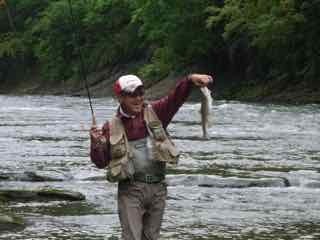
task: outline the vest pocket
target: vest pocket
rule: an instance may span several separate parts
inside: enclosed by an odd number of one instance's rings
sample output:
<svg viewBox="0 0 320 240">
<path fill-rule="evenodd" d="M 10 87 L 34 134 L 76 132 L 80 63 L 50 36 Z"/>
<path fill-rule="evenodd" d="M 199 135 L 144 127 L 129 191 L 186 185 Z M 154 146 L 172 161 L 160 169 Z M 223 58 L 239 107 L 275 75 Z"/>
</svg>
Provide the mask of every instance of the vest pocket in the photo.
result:
<svg viewBox="0 0 320 240">
<path fill-rule="evenodd" d="M 159 121 L 152 121 L 148 123 L 148 126 L 151 131 L 153 135 L 153 138 L 158 141 L 164 141 L 166 138 L 166 134 L 164 130 L 161 122 Z"/>
<path fill-rule="evenodd" d="M 126 171 L 128 166 L 128 162 L 127 149 L 125 139 L 123 135 L 122 137 L 119 141 L 114 144 L 111 144 L 111 159 L 112 159 L 108 167 L 107 172 L 107 180 L 111 182 L 117 182 L 125 179 L 129 177 Z"/>
<path fill-rule="evenodd" d="M 108 167 L 107 172 L 107 180 L 111 182 L 117 182 L 121 175 L 121 162 L 119 161 L 115 162 L 111 162 Z"/>
<path fill-rule="evenodd" d="M 124 137 L 122 137 L 118 142 L 113 145 L 111 145 L 111 155 L 112 159 L 115 159 L 123 157 L 123 156 L 127 154 L 126 153 L 127 151 Z"/>
<path fill-rule="evenodd" d="M 125 157 L 111 161 L 108 167 L 106 177 L 107 175 L 107 180 L 111 182 L 118 182 L 127 179 L 131 175 L 128 171 L 128 162 L 125 155 Z"/>
<path fill-rule="evenodd" d="M 177 164 L 180 153 L 169 139 L 165 139 L 164 141 L 155 143 L 155 147 L 157 148 L 158 159 L 161 161 L 163 161 L 167 162 L 171 164 Z"/>
</svg>

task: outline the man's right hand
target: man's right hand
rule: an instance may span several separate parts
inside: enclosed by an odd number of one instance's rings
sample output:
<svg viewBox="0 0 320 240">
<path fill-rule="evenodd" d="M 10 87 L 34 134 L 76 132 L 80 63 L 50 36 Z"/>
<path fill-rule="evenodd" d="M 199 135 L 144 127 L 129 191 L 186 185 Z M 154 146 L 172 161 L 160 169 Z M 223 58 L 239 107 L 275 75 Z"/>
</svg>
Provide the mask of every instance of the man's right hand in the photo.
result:
<svg viewBox="0 0 320 240">
<path fill-rule="evenodd" d="M 106 139 L 104 135 L 103 137 L 102 130 L 98 129 L 96 125 L 92 125 L 91 130 L 90 128 L 90 133 L 91 141 L 94 143 L 99 145 L 104 144 L 106 143 Z"/>
</svg>

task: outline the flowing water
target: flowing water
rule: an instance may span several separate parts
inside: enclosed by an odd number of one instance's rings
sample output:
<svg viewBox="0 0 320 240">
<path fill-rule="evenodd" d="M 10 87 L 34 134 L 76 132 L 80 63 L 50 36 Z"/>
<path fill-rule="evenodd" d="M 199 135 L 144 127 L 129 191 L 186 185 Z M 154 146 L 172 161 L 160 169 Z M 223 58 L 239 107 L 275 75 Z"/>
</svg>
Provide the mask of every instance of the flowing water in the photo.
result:
<svg viewBox="0 0 320 240">
<path fill-rule="evenodd" d="M 237 102 L 216 101 L 212 107 L 214 125 L 209 128 L 210 139 L 202 139 L 199 110 L 199 103 L 186 103 L 180 110 L 169 127 L 169 132 L 182 153 L 179 165 L 168 169 L 168 200 L 160 239 L 240 239 L 293 239 L 320 239 L 320 105 L 295 106 L 250 104 Z M 120 236 L 120 228 L 117 215 L 116 198 L 116 185 L 104 181 L 104 170 L 99 170 L 90 162 L 88 130 L 91 122 L 88 101 L 84 98 L 45 96 L 27 96 L 19 97 L 2 95 L 0 99 L 0 175 L 3 179 L 0 183 L 1 189 L 35 189 L 46 186 L 82 192 L 87 199 L 79 202 L 55 201 L 51 202 L 11 202 L 7 207 L 26 220 L 27 224 L 25 230 L 1 232 L 0 239 L 24 240 L 57 239 L 83 239 L 90 240 L 115 239 Z M 98 122 L 101 124 L 112 116 L 116 107 L 116 102 L 110 98 L 93 99 Z M 56 177 L 57 181 L 37 182 L 11 178 L 6 179 L 2 176 L 18 176 L 23 173 L 38 171 Z"/>
</svg>

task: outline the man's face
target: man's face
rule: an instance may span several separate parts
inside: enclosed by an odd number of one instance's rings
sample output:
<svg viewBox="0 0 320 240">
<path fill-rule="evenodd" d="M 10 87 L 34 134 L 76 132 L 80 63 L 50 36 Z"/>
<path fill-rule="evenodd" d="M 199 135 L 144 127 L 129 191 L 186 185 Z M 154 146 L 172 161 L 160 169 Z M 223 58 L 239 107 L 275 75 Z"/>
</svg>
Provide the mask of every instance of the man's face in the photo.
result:
<svg viewBox="0 0 320 240">
<path fill-rule="evenodd" d="M 143 87 L 139 87 L 132 93 L 123 93 L 119 98 L 120 103 L 123 109 L 127 114 L 132 115 L 137 115 L 142 111 L 144 102 L 144 89 Z"/>
</svg>

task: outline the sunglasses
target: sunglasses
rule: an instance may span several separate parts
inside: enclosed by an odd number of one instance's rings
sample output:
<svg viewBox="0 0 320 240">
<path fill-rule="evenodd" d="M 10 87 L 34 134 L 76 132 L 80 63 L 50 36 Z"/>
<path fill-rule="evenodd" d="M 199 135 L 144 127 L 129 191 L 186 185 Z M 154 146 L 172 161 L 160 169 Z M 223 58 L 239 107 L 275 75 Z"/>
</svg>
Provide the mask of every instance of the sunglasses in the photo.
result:
<svg viewBox="0 0 320 240">
<path fill-rule="evenodd" d="M 124 96 L 133 97 L 144 96 L 145 92 L 144 88 L 141 88 L 141 87 L 137 89 L 133 92 L 126 92 L 124 91 L 121 93 L 123 97 Z"/>
</svg>

